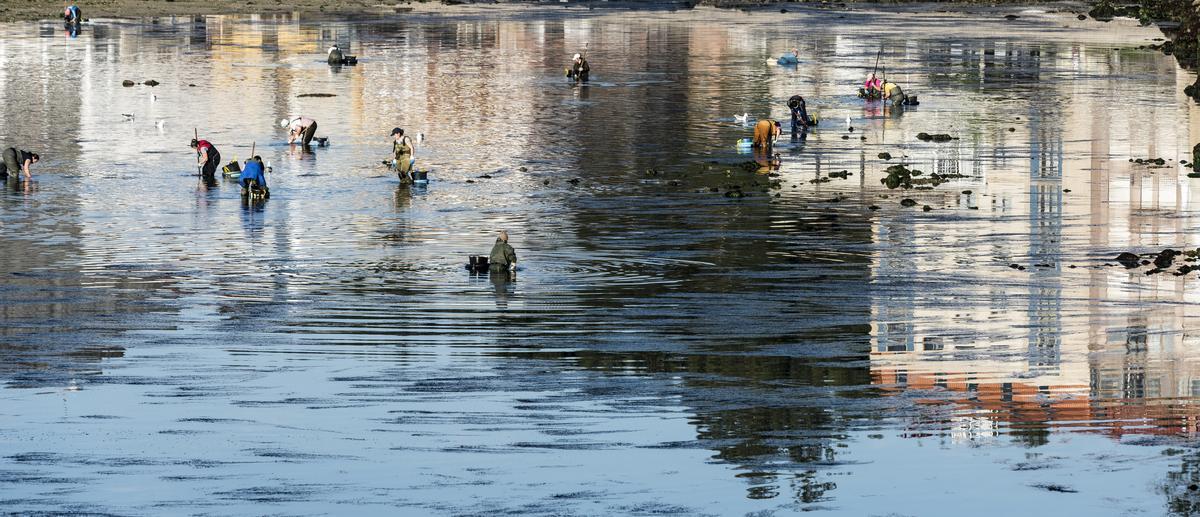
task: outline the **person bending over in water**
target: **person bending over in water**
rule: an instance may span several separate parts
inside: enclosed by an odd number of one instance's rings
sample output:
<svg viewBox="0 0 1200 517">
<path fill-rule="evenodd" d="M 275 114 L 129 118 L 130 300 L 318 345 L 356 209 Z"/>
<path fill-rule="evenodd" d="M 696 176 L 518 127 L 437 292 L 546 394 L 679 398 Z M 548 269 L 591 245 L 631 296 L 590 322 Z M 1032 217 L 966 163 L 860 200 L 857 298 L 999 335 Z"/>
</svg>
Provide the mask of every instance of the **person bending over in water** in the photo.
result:
<svg viewBox="0 0 1200 517">
<path fill-rule="evenodd" d="M 292 144 L 297 141 L 300 141 L 304 147 L 309 146 L 314 137 L 317 126 L 317 122 L 310 118 L 299 116 L 281 119 L 280 124 L 282 128 L 288 129 L 289 133 L 288 144 Z"/>
<path fill-rule="evenodd" d="M 879 79 L 874 72 L 873 72 L 864 83 L 863 88 L 864 96 L 870 98 L 877 97 L 882 87 L 882 80 Z"/>
<path fill-rule="evenodd" d="M 779 122 L 769 119 L 760 119 L 755 126 L 752 141 L 752 147 L 759 149 L 770 149 L 781 133 L 781 126 Z"/>
<path fill-rule="evenodd" d="M 40 156 L 38 154 L 10 147 L 3 151 L 0 163 L 0 180 L 17 179 L 23 173 L 26 180 L 31 179 L 30 166 L 40 160 Z"/>
<path fill-rule="evenodd" d="M 401 181 L 408 181 L 412 179 L 411 176 L 413 160 L 413 155 L 415 154 L 416 144 L 411 137 L 406 136 L 402 128 L 397 127 L 390 132 L 394 139 L 393 144 L 393 164 L 397 171 Z"/>
<path fill-rule="evenodd" d="M 489 258 L 489 271 L 493 273 L 516 271 L 517 259 L 515 249 L 508 244 L 508 236 L 507 232 L 502 230 L 499 235 L 491 251 Z"/>
<path fill-rule="evenodd" d="M 573 57 L 572 67 L 567 71 L 567 76 L 578 81 L 586 82 L 589 78 L 590 66 L 587 60 L 581 55 L 581 54 L 576 53 Z"/>
<path fill-rule="evenodd" d="M 885 80 L 883 83 L 882 90 L 883 94 L 882 98 L 892 103 L 893 106 L 900 105 L 904 102 L 906 96 L 898 85 L 890 81 Z"/>
<path fill-rule="evenodd" d="M 240 176 L 241 192 L 242 196 L 248 196 L 255 190 L 261 191 L 264 199 L 269 197 L 269 192 L 264 171 L 264 166 L 261 157 L 257 155 L 246 161 Z"/>
<path fill-rule="evenodd" d="M 344 64 L 345 60 L 344 54 L 338 45 L 334 44 L 328 49 L 327 62 L 330 65 L 340 65 Z"/>
<path fill-rule="evenodd" d="M 813 123 L 806 110 L 806 103 L 803 97 L 799 95 L 794 95 L 788 100 L 787 104 L 791 112 L 792 132 L 795 133 L 800 129 L 807 130 Z"/>
<path fill-rule="evenodd" d="M 80 25 L 82 22 L 81 10 L 75 5 L 70 5 L 64 9 L 63 15 L 64 23 L 68 25 Z"/>
<path fill-rule="evenodd" d="M 215 172 L 220 165 L 221 156 L 218 150 L 209 141 L 193 139 L 190 144 L 191 148 L 196 150 L 197 154 L 197 162 L 201 167 L 201 174 L 204 179 L 209 180 L 215 179 Z"/>
</svg>

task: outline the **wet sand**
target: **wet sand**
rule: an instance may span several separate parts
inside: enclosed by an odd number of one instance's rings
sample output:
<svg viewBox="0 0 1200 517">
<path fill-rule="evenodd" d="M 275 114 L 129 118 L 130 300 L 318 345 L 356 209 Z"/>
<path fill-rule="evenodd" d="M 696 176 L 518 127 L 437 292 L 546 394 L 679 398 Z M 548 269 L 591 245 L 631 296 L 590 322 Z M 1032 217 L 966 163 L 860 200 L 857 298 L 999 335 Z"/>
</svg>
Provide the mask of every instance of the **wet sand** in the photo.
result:
<svg viewBox="0 0 1200 517">
<path fill-rule="evenodd" d="M 307 16 L 222 16 L 103 21 L 72 35 L 53 22 L 0 24 L 0 96 L 5 140 L 43 153 L 34 184 L 8 186 L 0 200 L 0 507 L 7 511 L 116 514 L 777 515 L 809 511 L 837 515 L 1183 514 L 1200 500 L 1198 276 L 1128 270 L 1113 261 L 1118 253 L 1200 248 L 1200 185 L 1179 164 L 1200 134 L 1200 110 L 1178 91 L 1196 78 L 1157 52 L 1137 48 L 1159 36 L 1154 30 L 1025 9 L 1016 20 L 943 13 L 576 12 L 566 9 L 501 16 L 473 13 L 309 20 Z M 778 143 L 784 166 L 773 175 L 748 172 L 735 142 L 751 133 L 734 114 L 787 120 L 785 100 L 804 93 L 821 126 Z M 243 205 L 234 182 L 198 183 L 187 146 L 195 127 L 231 160 L 255 150 L 271 163 L 272 200 Z M 395 125 L 427 134 L 417 162 L 431 173 L 429 185 L 411 189 L 378 165 Z M 853 96 L 882 43 L 886 68 L 922 105 L 901 111 Z M 523 263 L 515 278 L 469 275 L 464 257 L 487 251 L 498 228 L 508 229 Z M 282 144 L 276 120 L 295 113 L 316 118 L 332 145 L 305 153 Z M 587 42 L 594 67 L 590 85 L 563 82 L 563 61 Z M 947 180 L 889 190 L 885 169 L 898 163 Z M 332 41 L 348 45 L 361 59 L 356 67 L 330 68 L 321 58 Z M 799 46 L 801 67 L 776 67 L 773 57 Z M 923 141 L 921 133 L 951 134 L 948 141 Z M 162 83 L 123 88 L 123 79 Z"/>
</svg>

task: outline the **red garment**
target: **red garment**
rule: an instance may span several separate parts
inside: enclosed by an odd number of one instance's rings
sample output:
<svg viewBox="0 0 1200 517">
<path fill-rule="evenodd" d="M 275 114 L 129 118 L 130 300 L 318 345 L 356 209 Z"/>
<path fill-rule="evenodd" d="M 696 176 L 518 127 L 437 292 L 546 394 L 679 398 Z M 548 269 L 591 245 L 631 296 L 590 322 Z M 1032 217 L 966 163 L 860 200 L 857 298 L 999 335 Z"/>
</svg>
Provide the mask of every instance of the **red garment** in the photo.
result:
<svg viewBox="0 0 1200 517">
<path fill-rule="evenodd" d="M 197 153 L 199 153 L 204 151 L 213 147 L 211 143 L 205 140 L 198 140 L 196 149 Z"/>
</svg>

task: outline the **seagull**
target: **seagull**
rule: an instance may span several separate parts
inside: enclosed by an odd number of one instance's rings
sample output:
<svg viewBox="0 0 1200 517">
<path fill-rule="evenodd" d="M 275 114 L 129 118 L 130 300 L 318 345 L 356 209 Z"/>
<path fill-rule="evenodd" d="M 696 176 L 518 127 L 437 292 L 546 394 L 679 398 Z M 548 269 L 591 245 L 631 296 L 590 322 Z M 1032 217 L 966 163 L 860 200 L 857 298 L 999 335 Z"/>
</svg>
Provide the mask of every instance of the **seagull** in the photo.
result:
<svg viewBox="0 0 1200 517">
<path fill-rule="evenodd" d="M 852 125 L 851 118 L 848 114 L 846 117 L 846 124 L 848 129 L 852 128 Z"/>
<path fill-rule="evenodd" d="M 749 113 L 744 113 L 741 115 L 734 115 L 735 122 L 741 123 L 744 124 L 748 122 L 749 121 L 748 114 Z"/>
<path fill-rule="evenodd" d="M 125 119 L 126 121 L 130 121 L 134 120 L 134 114 L 130 114 L 124 113 L 122 115 Z"/>
<path fill-rule="evenodd" d="M 150 94 L 150 101 L 153 102 L 157 101 L 157 96 L 154 94 Z"/>
</svg>

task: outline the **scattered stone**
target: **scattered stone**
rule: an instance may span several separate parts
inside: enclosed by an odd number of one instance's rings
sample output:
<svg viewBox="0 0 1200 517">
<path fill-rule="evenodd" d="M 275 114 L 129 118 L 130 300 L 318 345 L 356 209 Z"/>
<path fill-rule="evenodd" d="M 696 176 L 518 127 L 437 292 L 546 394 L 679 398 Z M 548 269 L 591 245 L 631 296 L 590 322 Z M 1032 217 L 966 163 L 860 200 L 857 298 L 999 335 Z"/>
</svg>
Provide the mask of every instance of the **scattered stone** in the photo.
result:
<svg viewBox="0 0 1200 517">
<path fill-rule="evenodd" d="M 129 80 L 126 80 L 122 81 L 122 86 L 127 87 L 131 87 L 136 85 L 135 81 Z"/>
<path fill-rule="evenodd" d="M 930 134 L 922 132 L 917 135 L 918 139 L 922 141 L 947 142 L 951 140 L 956 138 L 951 136 L 947 134 Z"/>
<path fill-rule="evenodd" d="M 577 185 L 579 184 L 581 180 L 578 178 L 573 178 L 567 181 L 573 185 Z"/>
<path fill-rule="evenodd" d="M 543 185 L 544 185 L 548 186 L 550 183 L 550 179 L 549 181 L 548 179 L 543 181 Z"/>
<path fill-rule="evenodd" d="M 466 183 L 475 183 L 475 181 L 470 179 L 468 179 L 467 178 Z"/>
<path fill-rule="evenodd" d="M 1010 132 L 1015 132 L 1016 130 L 1016 128 L 1015 127 L 1011 127 L 1007 130 Z"/>
<path fill-rule="evenodd" d="M 886 152 L 882 152 L 878 154 L 878 158 L 884 160 L 891 160 L 893 156 L 889 154 L 891 153 Z"/>
<path fill-rule="evenodd" d="M 965 195 L 971 195 L 973 192 L 970 190 L 963 190 L 961 193 Z"/>
<path fill-rule="evenodd" d="M 851 126 L 852 127 L 848 127 L 848 132 L 854 132 L 854 128 Z"/>
<path fill-rule="evenodd" d="M 1182 255 L 1182 253 L 1173 249 L 1167 248 L 1160 252 L 1153 262 L 1156 268 L 1163 269 L 1171 266 L 1177 256 Z"/>
<path fill-rule="evenodd" d="M 843 135 L 841 138 L 845 140 L 848 140 L 849 138 L 849 136 L 847 135 Z"/>
<path fill-rule="evenodd" d="M 934 210 L 928 205 L 924 205 L 922 209 L 924 212 L 928 212 Z"/>
<path fill-rule="evenodd" d="M 876 211 L 882 208 L 876 205 L 870 205 L 868 208 L 873 211 Z"/>
<path fill-rule="evenodd" d="M 788 10 L 783 8 L 781 8 L 780 11 L 781 14 L 785 14 L 788 13 Z"/>
<path fill-rule="evenodd" d="M 141 84 L 152 87 L 162 84 L 157 81 L 152 79 L 150 80 L 145 81 Z"/>
<path fill-rule="evenodd" d="M 299 94 L 298 97 L 302 98 L 306 97 L 321 98 L 335 97 L 337 94 L 323 93 L 306 93 L 304 94 Z"/>
<path fill-rule="evenodd" d="M 819 177 L 808 181 L 811 184 L 816 184 L 823 183 L 831 181 L 829 177 Z"/>
<path fill-rule="evenodd" d="M 528 170 L 526 167 L 522 166 L 517 169 L 521 172 L 527 172 Z"/>
<path fill-rule="evenodd" d="M 1087 16 L 1083 14 L 1079 14 L 1077 17 L 1077 19 L 1082 21 L 1087 19 Z"/>
<path fill-rule="evenodd" d="M 488 174 L 485 174 L 478 176 L 478 178 L 483 179 L 490 179 L 494 178 L 490 175 Z"/>
<path fill-rule="evenodd" d="M 730 190 L 724 193 L 725 197 L 732 198 L 742 198 L 746 196 L 741 190 Z"/>
<path fill-rule="evenodd" d="M 900 201 L 901 205 L 905 207 L 910 207 L 914 206 L 918 203 L 917 202 L 909 198 L 905 198 Z"/>
<path fill-rule="evenodd" d="M 827 175 L 831 178 L 847 179 L 850 174 L 847 170 L 843 170 L 838 172 L 832 172 Z"/>
<path fill-rule="evenodd" d="M 1011 14 L 1007 15 L 1005 17 L 1006 20 L 1011 21 L 1019 18 L 1019 16 Z"/>
<path fill-rule="evenodd" d="M 1071 189 L 1063 189 L 1064 194 L 1065 193 L 1069 193 L 1072 192 Z"/>
<path fill-rule="evenodd" d="M 1013 263 L 1008 266 L 1013 269 L 1017 269 L 1021 267 L 1019 264 Z"/>
<path fill-rule="evenodd" d="M 1123 252 L 1116 257 L 1116 261 L 1128 269 L 1138 268 L 1140 259 L 1136 254 L 1128 252 Z"/>
<path fill-rule="evenodd" d="M 196 85 L 192 83 L 190 83 L 189 82 L 188 87 L 196 87 Z"/>
</svg>

